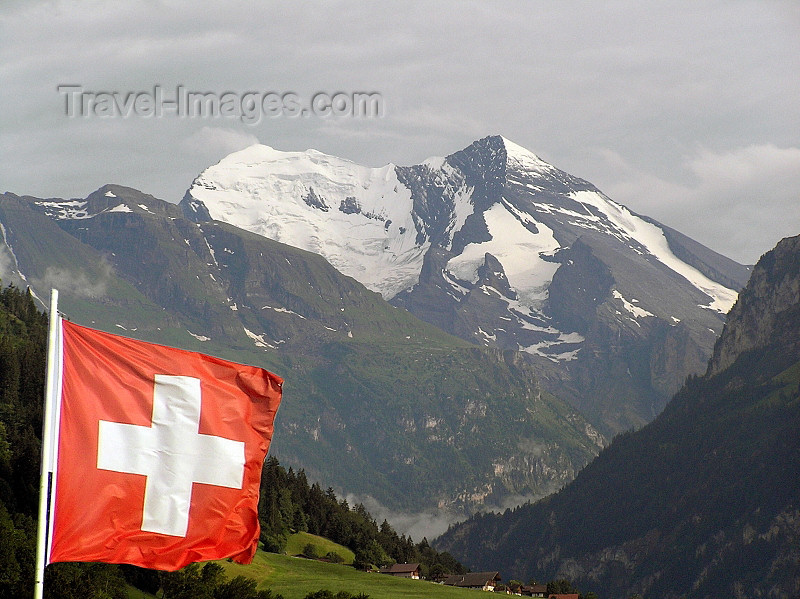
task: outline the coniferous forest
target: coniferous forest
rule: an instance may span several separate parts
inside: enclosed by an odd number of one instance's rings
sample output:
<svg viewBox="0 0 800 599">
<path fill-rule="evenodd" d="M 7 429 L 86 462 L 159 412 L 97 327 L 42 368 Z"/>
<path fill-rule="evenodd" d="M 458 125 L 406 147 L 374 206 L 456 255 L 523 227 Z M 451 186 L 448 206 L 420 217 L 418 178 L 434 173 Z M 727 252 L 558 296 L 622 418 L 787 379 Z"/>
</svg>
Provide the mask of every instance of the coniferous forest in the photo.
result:
<svg viewBox="0 0 800 599">
<path fill-rule="evenodd" d="M 12 286 L 0 291 L 0 597 L 8 599 L 31 596 L 33 587 L 41 439 L 40 441 L 46 357 L 47 317 L 38 311 L 31 295 Z"/>
<path fill-rule="evenodd" d="M 0 599 L 18 599 L 32 596 L 33 592 L 43 403 L 48 319 L 37 307 L 30 292 L 10 286 L 0 291 Z M 337 497 L 332 488 L 323 489 L 318 483 L 309 484 L 304 471 L 283 468 L 275 457 L 268 457 L 263 469 L 259 510 L 263 548 L 273 552 L 283 552 L 291 533 L 303 531 L 325 537 L 352 550 L 356 556 L 354 566 L 358 568 L 380 567 L 400 562 L 419 562 L 424 576 L 465 572 L 464 568 L 447 553 L 436 552 L 425 539 L 418 543 L 394 530 L 386 520 L 379 525 L 361 504 L 352 506 Z M 256 582 L 239 576 L 228 581 L 219 565 L 212 563 L 201 566 L 194 564 L 176 573 L 164 573 L 128 566 L 80 563 L 65 563 L 48 565 L 45 577 L 45 596 L 54 599 L 125 599 L 127 584 L 169 599 L 275 599 L 279 597 L 266 590 L 256 590 Z M 336 599 L 351 599 L 332 594 Z"/>
<path fill-rule="evenodd" d="M 432 578 L 445 573 L 459 574 L 467 571 L 448 553 L 441 553 L 432 548 L 425 537 L 417 544 L 409 537 L 398 534 L 385 519 L 379 526 L 361 503 L 350 507 L 345 499 L 339 500 L 331 487 L 323 491 L 318 483 L 309 484 L 303 471 L 285 470 L 274 457 L 267 457 L 262 473 L 261 494 L 259 509 L 262 530 L 261 539 L 266 550 L 279 553 L 284 551 L 288 535 L 295 532 L 304 531 L 327 538 L 354 551 L 356 568 L 365 569 L 399 563 L 420 563 L 422 577 Z"/>
</svg>

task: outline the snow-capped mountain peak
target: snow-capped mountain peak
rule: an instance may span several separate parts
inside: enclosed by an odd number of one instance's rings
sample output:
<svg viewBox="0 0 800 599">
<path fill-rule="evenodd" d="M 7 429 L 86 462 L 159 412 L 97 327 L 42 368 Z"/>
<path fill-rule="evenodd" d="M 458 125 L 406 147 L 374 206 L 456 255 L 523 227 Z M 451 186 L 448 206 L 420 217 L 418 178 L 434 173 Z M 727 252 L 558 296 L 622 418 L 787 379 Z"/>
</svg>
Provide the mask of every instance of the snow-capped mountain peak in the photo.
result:
<svg viewBox="0 0 800 599">
<path fill-rule="evenodd" d="M 635 339 L 645 338 L 655 330 L 687 330 L 694 344 L 709 349 L 748 274 L 746 268 L 611 200 L 588 182 L 552 166 L 527 149 L 501 136 L 490 136 L 444 158 L 433 157 L 416 166 L 367 167 L 316 151 L 284 152 L 265 146 L 254 146 L 228 156 L 196 177 L 183 202 L 184 213 L 195 218 L 210 217 L 322 255 L 338 269 L 423 319 L 477 343 L 522 351 L 551 363 L 580 361 L 589 335 L 608 329 Z"/>
</svg>

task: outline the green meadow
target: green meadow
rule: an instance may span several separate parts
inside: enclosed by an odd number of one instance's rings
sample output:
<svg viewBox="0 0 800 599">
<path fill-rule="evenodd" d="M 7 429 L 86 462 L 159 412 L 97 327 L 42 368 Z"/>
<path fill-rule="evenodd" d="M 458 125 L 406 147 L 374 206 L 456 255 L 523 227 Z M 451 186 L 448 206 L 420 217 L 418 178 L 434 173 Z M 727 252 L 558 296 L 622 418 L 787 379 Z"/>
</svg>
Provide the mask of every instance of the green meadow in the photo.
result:
<svg viewBox="0 0 800 599">
<path fill-rule="evenodd" d="M 229 579 L 240 576 L 257 580 L 259 589 L 271 589 L 273 593 L 279 593 L 286 599 L 302 599 L 308 594 L 325 588 L 333 592 L 346 591 L 352 594 L 365 593 L 372 599 L 443 599 L 474 598 L 476 591 L 449 587 L 426 581 L 399 578 L 381 574 L 358 571 L 351 566 L 354 556 L 352 551 L 325 538 L 302 532 L 291 535 L 287 543 L 286 555 L 258 551 L 251 565 L 241 565 L 225 560 L 217 562 L 222 565 Z M 345 561 L 341 564 L 331 563 L 291 556 L 302 553 L 309 545 L 313 546 L 315 555 L 323 556 L 329 553 L 338 553 Z M 154 596 L 131 587 L 128 593 L 128 599 L 152 599 L 161 595 Z"/>
<path fill-rule="evenodd" d="M 241 575 L 259 581 L 258 589 L 270 588 L 274 593 L 280 593 L 286 599 L 302 599 L 309 593 L 325 588 L 335 593 L 343 590 L 353 594 L 366 593 L 373 599 L 400 599 L 475 598 L 477 591 L 447 587 L 429 581 L 404 579 L 376 573 L 369 573 L 358 571 L 348 565 L 328 563 L 259 551 L 251 564 L 246 566 L 227 562 L 221 562 L 230 578 Z"/>
<path fill-rule="evenodd" d="M 355 558 L 355 553 L 348 548 L 322 537 L 305 532 L 301 532 L 291 535 L 288 540 L 285 551 L 286 554 L 292 556 L 305 553 L 306 548 L 310 545 L 314 548 L 314 556 L 319 557 L 323 557 L 331 553 L 341 556 L 341 563 L 348 565 L 352 564 Z"/>
</svg>

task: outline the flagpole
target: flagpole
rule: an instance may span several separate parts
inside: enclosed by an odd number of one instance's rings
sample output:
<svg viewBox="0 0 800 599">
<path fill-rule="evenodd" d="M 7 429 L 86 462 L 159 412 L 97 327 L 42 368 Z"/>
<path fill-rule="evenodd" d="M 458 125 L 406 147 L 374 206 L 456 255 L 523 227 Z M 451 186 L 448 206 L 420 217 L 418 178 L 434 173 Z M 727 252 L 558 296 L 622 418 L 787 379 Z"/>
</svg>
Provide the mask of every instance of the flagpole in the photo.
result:
<svg viewBox="0 0 800 599">
<path fill-rule="evenodd" d="M 58 295 L 57 289 L 52 289 L 50 300 L 46 385 L 45 390 L 42 435 L 41 468 L 36 561 L 34 599 L 42 599 L 44 587 L 44 571 L 46 563 L 47 532 L 49 527 L 48 516 L 48 511 L 52 478 L 53 427 L 54 411 L 53 393 L 56 385 L 57 365 L 57 351 L 59 318 L 57 309 Z"/>
</svg>

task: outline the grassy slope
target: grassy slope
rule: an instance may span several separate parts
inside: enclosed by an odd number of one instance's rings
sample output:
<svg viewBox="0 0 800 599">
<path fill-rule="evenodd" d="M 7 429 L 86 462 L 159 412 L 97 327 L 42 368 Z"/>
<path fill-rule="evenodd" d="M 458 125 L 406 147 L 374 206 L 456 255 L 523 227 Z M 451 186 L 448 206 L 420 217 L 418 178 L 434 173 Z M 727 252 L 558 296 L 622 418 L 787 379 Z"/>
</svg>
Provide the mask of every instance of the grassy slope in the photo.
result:
<svg viewBox="0 0 800 599">
<path fill-rule="evenodd" d="M 305 532 L 299 532 L 289 537 L 285 551 L 287 555 L 297 555 L 303 553 L 306 546 L 310 544 L 314 546 L 317 556 L 324 556 L 331 552 L 336 553 L 342 557 L 345 564 L 352 564 L 354 560 L 355 556 L 354 552 L 347 548 L 325 538 Z"/>
<path fill-rule="evenodd" d="M 252 564 L 246 566 L 227 562 L 221 562 L 230 578 L 240 575 L 258 580 L 260 588 L 269 588 L 275 593 L 280 593 L 286 599 L 302 599 L 309 593 L 324 589 L 328 589 L 334 592 L 344 590 L 354 594 L 365 593 L 372 599 L 413 599 L 464 598 L 475 597 L 474 591 L 443 586 L 428 581 L 404 579 L 373 573 L 366 573 L 358 571 L 349 566 L 333 564 L 258 551 Z"/>
<path fill-rule="evenodd" d="M 223 566 L 229 579 L 239 576 L 258 580 L 258 589 L 270 589 L 275 593 L 280 593 L 286 599 L 302 599 L 308 594 L 324 588 L 336 592 L 344 590 L 354 594 L 364 592 L 372 599 L 385 599 L 400 598 L 415 599 L 460 598 L 475 597 L 471 590 L 446 587 L 427 581 L 403 579 L 375 573 L 367 573 L 355 570 L 352 566 L 335 564 L 259 551 L 250 565 L 242 565 L 224 560 L 217 562 Z M 290 537 L 286 550 L 288 554 L 300 553 L 308 543 L 316 545 L 318 553 L 337 552 L 351 563 L 354 556 L 348 549 L 327 539 L 306 533 L 298 533 Z M 156 596 L 128 586 L 128 599 L 152 599 Z"/>
</svg>

